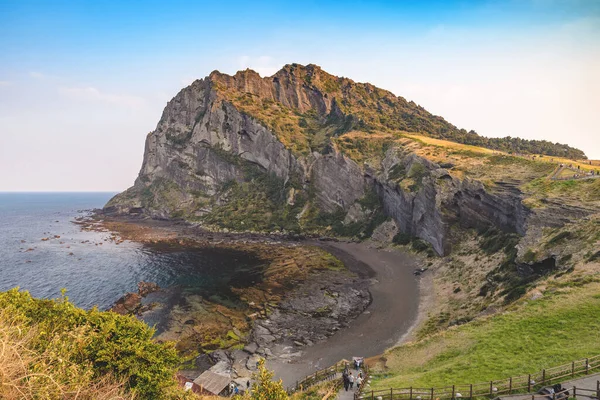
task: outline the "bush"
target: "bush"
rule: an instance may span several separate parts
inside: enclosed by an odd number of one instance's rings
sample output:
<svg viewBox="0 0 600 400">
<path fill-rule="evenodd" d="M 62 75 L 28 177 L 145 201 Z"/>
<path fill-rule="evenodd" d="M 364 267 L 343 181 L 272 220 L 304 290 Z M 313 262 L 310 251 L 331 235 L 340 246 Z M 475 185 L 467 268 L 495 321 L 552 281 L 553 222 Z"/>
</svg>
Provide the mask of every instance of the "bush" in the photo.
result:
<svg viewBox="0 0 600 400">
<path fill-rule="evenodd" d="M 567 231 L 563 231 L 551 238 L 546 245 L 546 247 L 549 247 L 562 241 L 571 237 L 571 232 Z"/>
<path fill-rule="evenodd" d="M 427 242 L 421 239 L 415 239 L 412 243 L 412 248 L 417 252 L 421 252 L 426 251 L 430 249 L 430 244 Z"/>
<path fill-rule="evenodd" d="M 393 238 L 392 240 L 394 244 L 402 245 L 406 245 L 410 244 L 411 240 L 411 236 L 407 234 L 400 232 L 398 232 Z"/>
<path fill-rule="evenodd" d="M 253 374 L 253 379 L 255 382 L 252 386 L 251 390 L 246 392 L 241 396 L 235 396 L 234 400 L 288 400 L 289 397 L 283 385 L 282 380 L 277 381 L 273 381 L 274 373 L 265 368 L 264 359 L 261 359 L 258 364 L 258 368 L 257 372 Z"/>
<path fill-rule="evenodd" d="M 536 257 L 536 252 L 530 249 L 524 254 L 523 259 L 523 261 L 529 263 L 535 261 Z"/>
<path fill-rule="evenodd" d="M 0 293 L 0 311 L 11 316 L 14 322 L 25 332 L 35 332 L 35 337 L 28 342 L 29 350 L 37 354 L 53 354 L 62 364 L 75 366 L 79 375 L 87 376 L 93 383 L 110 377 L 122 382 L 127 390 L 142 398 L 165 398 L 168 391 L 172 390 L 175 385 L 174 376 L 180 361 L 172 344 L 162 344 L 151 341 L 154 330 L 132 317 L 119 315 L 112 312 L 104 312 L 94 309 L 87 311 L 74 306 L 66 297 L 56 300 L 47 300 L 35 299 L 28 293 L 14 289 Z M 29 366 L 30 372 L 35 372 L 39 365 L 35 363 Z"/>
<path fill-rule="evenodd" d="M 63 358 L 63 354 L 69 351 L 69 341 L 59 338 L 54 338 L 44 351 L 36 350 L 37 340 L 40 330 L 35 327 L 25 327 L 21 322 L 13 320 L 13 316 L 4 311 L 0 310 L 0 376 L 0 399 L 58 399 L 73 398 L 94 400 L 99 399 L 132 399 L 134 394 L 127 394 L 123 384 L 107 374 L 101 379 L 95 379 L 90 372 L 90 366 Z"/>
</svg>

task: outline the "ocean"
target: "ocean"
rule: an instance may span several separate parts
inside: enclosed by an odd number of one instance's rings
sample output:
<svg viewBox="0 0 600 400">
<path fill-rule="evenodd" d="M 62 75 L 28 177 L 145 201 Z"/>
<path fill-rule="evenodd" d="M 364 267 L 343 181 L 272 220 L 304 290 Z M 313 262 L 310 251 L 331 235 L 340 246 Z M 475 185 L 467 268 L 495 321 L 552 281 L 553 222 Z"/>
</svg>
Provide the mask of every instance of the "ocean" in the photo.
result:
<svg viewBox="0 0 600 400">
<path fill-rule="evenodd" d="M 105 310 L 127 292 L 137 292 L 137 282 L 144 281 L 156 282 L 161 287 L 180 287 L 193 292 L 213 301 L 225 303 L 238 300 L 230 292 L 230 286 L 243 286 L 258 279 L 260 268 L 258 261 L 252 255 L 235 250 L 201 249 L 162 244 L 148 245 L 127 241 L 117 244 L 109 240 L 110 232 L 84 232 L 73 222 L 76 217 L 87 215 L 93 208 L 101 208 L 115 193 L 0 193 L 0 292 L 16 287 L 30 292 L 33 296 L 43 298 L 59 298 L 63 287 L 71 301 L 78 306 L 88 309 L 94 306 Z"/>
</svg>

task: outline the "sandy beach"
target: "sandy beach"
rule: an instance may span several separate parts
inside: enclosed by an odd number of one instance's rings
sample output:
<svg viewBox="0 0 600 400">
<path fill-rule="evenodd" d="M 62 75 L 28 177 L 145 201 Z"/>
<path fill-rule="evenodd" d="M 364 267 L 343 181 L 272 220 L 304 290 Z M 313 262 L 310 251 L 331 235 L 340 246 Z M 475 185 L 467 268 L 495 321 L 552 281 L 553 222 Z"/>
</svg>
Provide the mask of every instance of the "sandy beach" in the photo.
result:
<svg viewBox="0 0 600 400">
<path fill-rule="evenodd" d="M 337 332 L 326 340 L 309 347 L 304 348 L 302 356 L 295 358 L 290 362 L 269 359 L 267 366 L 275 371 L 277 378 L 281 378 L 286 386 L 292 385 L 297 381 L 319 369 L 327 367 L 342 359 L 350 359 L 354 356 L 370 357 L 381 354 L 388 348 L 399 343 L 400 339 L 406 335 L 417 320 L 419 305 L 419 278 L 412 273 L 417 266 L 417 261 L 410 255 L 394 250 L 381 250 L 364 243 L 329 242 L 320 245 L 342 260 L 351 271 L 361 275 L 367 274 L 373 281 L 369 289 L 372 296 L 372 302 L 364 313 L 349 323 L 348 327 Z"/>
<path fill-rule="evenodd" d="M 267 360 L 267 367 L 275 371 L 276 378 L 281 378 L 287 387 L 311 373 L 334 364 L 342 359 L 350 359 L 354 356 L 371 357 L 381 354 L 387 349 L 411 338 L 411 332 L 425 313 L 429 296 L 420 296 L 421 288 L 430 285 L 429 275 L 418 277 L 413 274 L 414 270 L 420 266 L 418 259 L 412 255 L 396 249 L 380 249 L 375 243 L 367 242 L 360 243 L 311 239 L 303 239 L 300 243 L 318 246 L 334 255 L 343 262 L 348 269 L 362 279 L 368 279 L 371 302 L 364 312 L 354 319 L 347 321 L 347 325 L 325 340 L 297 349 L 302 353 L 299 357 L 287 358 L 274 357 Z M 105 220 L 98 224 L 103 227 L 118 232 L 120 236 L 117 240 L 125 239 L 143 242 L 157 242 L 187 238 L 197 240 L 209 246 L 213 243 L 235 243 L 271 241 L 286 242 L 285 238 L 265 236 L 257 234 L 227 234 L 206 232 L 199 228 L 169 221 L 135 220 Z"/>
</svg>

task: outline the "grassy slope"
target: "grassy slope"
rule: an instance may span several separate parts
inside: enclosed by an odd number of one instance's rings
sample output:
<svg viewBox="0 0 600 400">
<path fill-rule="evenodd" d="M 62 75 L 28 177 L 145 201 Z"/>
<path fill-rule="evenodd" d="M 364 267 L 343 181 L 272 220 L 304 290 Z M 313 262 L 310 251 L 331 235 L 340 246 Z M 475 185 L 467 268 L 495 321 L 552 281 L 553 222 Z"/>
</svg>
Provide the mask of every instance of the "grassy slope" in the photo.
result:
<svg viewBox="0 0 600 400">
<path fill-rule="evenodd" d="M 599 276 L 596 272 L 592 283 L 576 289 L 577 283 L 558 280 L 548 287 L 542 298 L 537 300 L 523 300 L 503 313 L 446 331 L 422 341 L 393 349 L 386 354 L 388 368 L 374 379 L 372 385 L 374 389 L 415 386 L 424 387 L 474 383 L 524 374 L 592 355 L 600 354 L 600 291 Z"/>
<path fill-rule="evenodd" d="M 583 170 L 597 170 L 599 166 L 575 161 L 546 156 L 520 156 L 480 147 L 462 144 L 404 132 L 382 133 L 370 134 L 362 132 L 350 132 L 334 140 L 339 148 L 348 156 L 360 163 L 376 164 L 381 157 L 381 152 L 392 146 L 398 146 L 446 167 L 452 175 L 458 178 L 470 178 L 480 180 L 491 190 L 496 186 L 495 182 L 502 181 L 514 183 L 524 192 L 526 205 L 533 207 L 542 207 L 541 199 L 557 199 L 568 204 L 579 205 L 583 203 L 600 207 L 600 179 L 587 179 L 560 181 L 553 181 L 548 179 L 556 169 L 559 163 L 567 163 L 579 166 Z"/>
<path fill-rule="evenodd" d="M 600 216 L 596 215 L 558 229 L 546 228 L 537 245 L 531 248 L 534 262 L 555 254 L 562 268 L 575 267 L 575 272 L 527 284 L 529 292 L 523 299 L 538 291 L 544 292 L 544 298 L 535 301 L 523 300 L 494 316 L 476 319 L 472 322 L 437 333 L 433 333 L 453 320 L 468 319 L 489 308 L 489 312 L 503 308 L 501 297 L 492 304 L 490 297 L 477 294 L 487 275 L 503 261 L 503 252 L 486 254 L 481 246 L 481 238 L 466 235 L 449 260 L 433 260 L 437 301 L 427 321 L 420 330 L 423 340 L 392 349 L 384 356 L 387 361 L 373 381 L 373 389 L 415 386 L 429 387 L 473 383 L 523 374 L 600 353 L 600 295 L 600 268 L 595 251 L 600 243 Z M 518 156 L 412 134 L 402 133 L 395 137 L 389 136 L 389 140 L 439 164 L 447 163 L 451 174 L 460 178 L 469 177 L 483 181 L 489 190 L 494 190 L 496 180 L 514 183 L 524 192 L 526 205 L 545 208 L 544 199 L 600 210 L 600 180 L 552 181 L 548 179 L 559 162 L 548 157 Z M 345 152 L 352 156 L 353 146 L 343 143 L 349 150 Z"/>
</svg>

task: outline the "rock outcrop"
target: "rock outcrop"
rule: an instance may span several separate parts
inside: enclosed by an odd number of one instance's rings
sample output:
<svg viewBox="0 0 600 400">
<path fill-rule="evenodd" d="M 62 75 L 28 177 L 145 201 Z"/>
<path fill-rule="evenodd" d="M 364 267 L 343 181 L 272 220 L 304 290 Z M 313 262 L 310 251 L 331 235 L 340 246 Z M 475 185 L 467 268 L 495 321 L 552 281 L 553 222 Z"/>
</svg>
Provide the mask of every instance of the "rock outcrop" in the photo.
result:
<svg viewBox="0 0 600 400">
<path fill-rule="evenodd" d="M 522 203 L 522 195 L 518 188 L 500 184 L 492 191 L 476 180 L 451 176 L 446 169 L 394 143 L 374 162 L 364 162 L 343 152 L 333 140 L 350 131 L 394 128 L 428 132 L 453 131 L 457 128 L 414 104 L 368 84 L 358 84 L 346 78 L 333 77 L 314 65 L 304 66 L 287 65 L 272 77 L 262 78 L 250 69 L 230 76 L 215 71 L 180 91 L 167 105 L 155 130 L 147 135 L 143 165 L 134 186 L 111 200 L 105 207 L 105 213 L 139 214 L 154 218 L 180 218 L 217 228 L 258 231 L 332 232 L 331 224 L 338 223 L 360 231 L 360 223 L 367 227 L 379 210 L 388 218 L 392 218 L 400 231 L 427 241 L 439 255 L 448 254 L 452 244 L 450 232 L 452 226 L 484 229 L 490 226 L 524 235 L 530 212 Z M 377 194 L 378 204 L 365 204 L 371 191 Z"/>
</svg>

